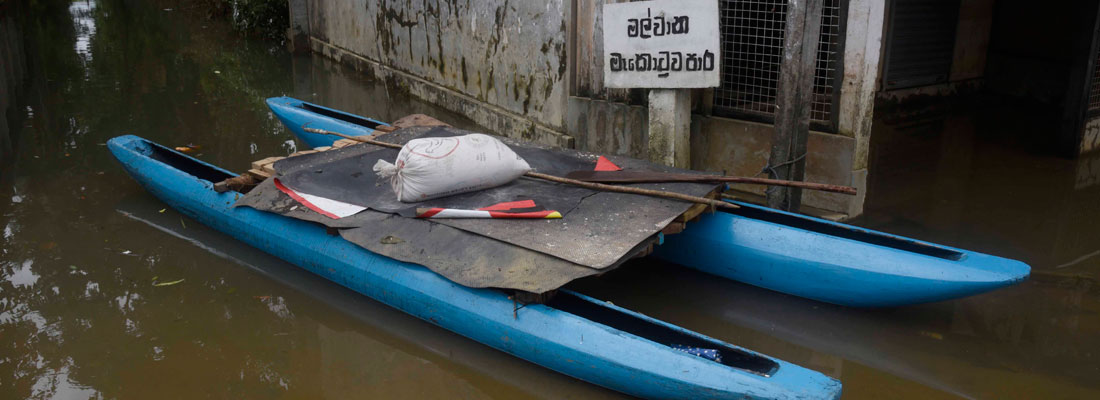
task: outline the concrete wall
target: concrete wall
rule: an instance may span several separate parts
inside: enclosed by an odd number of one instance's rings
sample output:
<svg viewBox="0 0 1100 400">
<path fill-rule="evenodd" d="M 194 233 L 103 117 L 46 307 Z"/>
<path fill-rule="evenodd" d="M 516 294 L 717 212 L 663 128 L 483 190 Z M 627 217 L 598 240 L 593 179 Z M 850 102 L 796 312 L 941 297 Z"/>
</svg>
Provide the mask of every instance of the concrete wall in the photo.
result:
<svg viewBox="0 0 1100 400">
<path fill-rule="evenodd" d="M 852 138 L 850 174 L 848 184 L 860 188 L 858 197 L 848 199 L 846 208 L 830 208 L 853 216 L 862 213 L 867 184 L 869 152 L 875 99 L 882 67 L 886 8 L 885 0 L 849 0 L 843 61 L 844 76 L 841 82 L 841 94 L 838 109 L 838 134 Z M 821 201 L 826 204 L 838 202 L 834 195 Z M 804 203 L 814 205 L 813 199 L 805 199 Z M 839 173 L 834 179 L 843 179 L 843 173 Z M 807 175 L 817 172 L 809 169 Z"/>
<path fill-rule="evenodd" d="M 644 159 L 647 155 L 648 133 L 648 108 L 644 106 L 630 105 L 625 103 L 579 97 L 569 97 L 566 132 L 574 138 L 577 149 L 595 152 L 604 152 Z"/>
<path fill-rule="evenodd" d="M 526 2 L 515 0 L 425 1 L 397 0 L 291 0 L 292 28 L 306 30 L 311 50 L 354 67 L 369 76 L 462 115 L 495 132 L 509 136 L 559 146 L 646 158 L 649 141 L 647 90 L 608 89 L 602 85 L 602 4 L 622 0 L 555 0 L 544 2 Z M 807 180 L 865 187 L 867 151 L 879 65 L 885 0 L 850 0 L 847 27 L 837 133 L 813 133 L 810 138 Z M 691 94 L 694 106 L 691 127 L 691 166 L 696 169 L 755 175 L 764 164 L 774 129 L 771 125 L 709 116 L 710 90 L 694 90 Z M 855 216 L 862 211 L 863 197 L 831 196 L 804 190 L 804 205 Z M 307 27 L 297 27 L 294 12 L 307 11 Z M 761 188 L 745 187 L 748 191 L 761 192 Z"/>
<path fill-rule="evenodd" d="M 716 171 L 739 176 L 767 176 L 760 173 L 763 166 L 767 164 L 774 127 L 772 125 L 731 119 L 696 115 L 693 121 L 692 144 L 692 169 Z M 865 187 L 866 172 L 852 170 L 855 139 L 841 135 L 811 131 L 807 145 L 806 170 L 805 181 Z M 805 190 L 802 199 L 805 205 L 833 212 L 857 216 L 861 212 L 863 195 L 856 197 Z M 756 185 L 734 185 L 736 190 L 762 195 L 764 187 Z"/>
<path fill-rule="evenodd" d="M 567 96 L 566 55 L 567 16 L 571 14 L 568 1 L 469 0 L 465 1 L 423 0 L 307 0 L 309 30 L 313 50 L 357 66 L 365 71 L 454 111 L 470 115 L 477 122 L 505 135 L 558 145 L 572 145 L 571 140 L 563 135 Z"/>
</svg>

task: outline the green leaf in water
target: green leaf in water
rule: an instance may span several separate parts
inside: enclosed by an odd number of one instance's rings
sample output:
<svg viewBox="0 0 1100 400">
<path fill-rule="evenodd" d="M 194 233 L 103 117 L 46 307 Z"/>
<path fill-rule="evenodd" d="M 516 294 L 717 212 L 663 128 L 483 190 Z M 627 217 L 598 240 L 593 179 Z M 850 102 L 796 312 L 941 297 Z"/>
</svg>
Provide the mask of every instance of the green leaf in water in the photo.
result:
<svg viewBox="0 0 1100 400">
<path fill-rule="evenodd" d="M 178 284 L 184 281 L 186 279 L 179 279 L 179 280 L 168 282 L 155 283 L 153 286 L 159 287 L 164 286 L 169 286 L 173 285 Z"/>
</svg>

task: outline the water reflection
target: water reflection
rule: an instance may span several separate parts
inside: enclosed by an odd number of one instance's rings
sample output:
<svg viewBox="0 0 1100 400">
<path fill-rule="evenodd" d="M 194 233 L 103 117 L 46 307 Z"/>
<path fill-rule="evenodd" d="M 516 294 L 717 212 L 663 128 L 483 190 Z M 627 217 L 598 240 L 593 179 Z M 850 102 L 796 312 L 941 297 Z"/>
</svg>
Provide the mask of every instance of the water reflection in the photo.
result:
<svg viewBox="0 0 1100 400">
<path fill-rule="evenodd" d="M 174 214 L 157 210 L 159 203 L 144 196 L 132 196 L 120 202 L 116 210 L 126 217 L 232 262 L 294 291 L 282 296 L 252 296 L 278 318 L 316 319 L 315 339 L 310 332 L 300 333 L 316 341 L 319 347 L 307 351 L 318 353 L 301 357 L 310 364 L 298 366 L 304 370 L 318 368 L 324 371 L 319 387 L 324 394 L 337 397 L 352 393 L 359 395 L 369 392 L 387 398 L 416 396 L 433 398 L 461 396 L 465 398 L 498 397 L 557 396 L 590 398 L 620 397 L 615 394 L 545 370 L 418 320 L 338 286 L 203 226 L 184 228 L 178 224 Z M 312 311 L 317 307 L 313 301 L 338 312 L 327 316 L 311 312 L 305 315 L 289 315 L 291 303 Z M 294 331 L 270 333 L 276 338 L 294 335 Z M 405 376 L 417 382 L 415 386 L 407 386 L 401 381 Z M 343 322 L 339 315 L 351 316 L 355 323 Z M 456 385 L 455 378 L 465 383 Z"/>
<path fill-rule="evenodd" d="M 416 111 L 439 115 L 464 127 L 474 126 L 466 120 L 394 94 L 333 63 L 307 58 L 293 59 L 276 44 L 242 39 L 218 22 L 176 7 L 114 0 L 55 5 L 43 1 L 35 12 L 0 16 L 5 25 L 19 16 L 16 43 L 21 62 L 32 72 L 13 90 L 3 92 L 5 139 L 11 137 L 14 149 L 0 167 L 0 303 L 0 384 L 0 398 L 158 398 L 166 395 L 190 397 L 463 397 L 467 398 L 614 397 L 618 395 L 513 358 L 371 301 L 211 231 L 161 205 L 126 176 L 102 145 L 109 137 L 132 132 L 169 145 L 202 144 L 198 158 L 234 169 L 246 168 L 254 154 L 273 155 L 294 151 L 292 138 L 268 112 L 262 99 L 303 90 L 314 100 L 389 120 Z M 173 286 L 154 285 L 183 279 Z"/>
<path fill-rule="evenodd" d="M 135 133 L 169 145 L 202 144 L 198 158 L 238 171 L 252 159 L 295 151 L 294 141 L 262 103 L 267 96 L 290 95 L 388 121 L 410 113 L 426 113 L 465 128 L 478 128 L 460 116 L 412 100 L 353 71 L 323 58 L 291 57 L 273 44 L 240 39 L 223 25 L 165 1 L 152 3 L 105 0 L 73 3 L 25 14 L 17 29 L 0 30 L 17 48 L 4 51 L 6 76 L 22 76 L 17 86 L 5 80 L 0 96 L 0 145 L 10 146 L 0 168 L 0 377 L 0 398 L 205 396 L 210 397 L 614 397 L 618 395 L 518 360 L 359 296 L 199 225 L 154 200 L 123 173 L 101 144 L 117 134 Z M 886 231 L 1022 259 L 1034 266 L 1034 277 L 1023 285 L 968 299 L 892 310 L 860 311 L 816 303 L 660 264 L 634 263 L 607 276 L 576 284 L 583 291 L 659 318 L 841 378 L 849 398 L 1090 398 L 1100 396 L 1099 346 L 1092 336 L 1100 330 L 1100 297 L 1095 279 L 1100 260 L 1096 221 L 1100 220 L 1100 156 L 1075 161 L 1049 158 L 1020 143 L 1021 132 L 1042 132 L 1043 123 L 1004 118 L 1004 108 L 985 115 L 937 115 L 876 122 L 868 213 L 858 224 Z M 0 13 L 6 27 L 15 17 Z M 175 286 L 153 286 L 181 279 Z"/>
<path fill-rule="evenodd" d="M 1034 267 L 1031 279 L 1021 285 L 970 298 L 919 306 L 885 310 L 856 310 L 804 300 L 663 265 L 639 265 L 579 286 L 597 296 L 823 372 L 843 380 L 846 396 L 857 398 L 1094 398 L 1100 395 L 1100 344 L 1094 338 L 1100 327 L 1100 290 L 1095 283 L 1100 264 L 1100 188 L 1093 173 L 1097 155 L 1076 160 L 1058 159 L 1026 144 L 1045 129 L 1049 121 L 999 102 L 993 106 L 876 121 L 872 155 L 872 173 L 866 215 L 854 222 L 860 225 L 935 242 L 1021 259 Z"/>
<path fill-rule="evenodd" d="M 76 38 L 74 47 L 76 52 L 86 63 L 92 61 L 91 41 L 96 32 L 95 19 L 93 16 L 96 6 L 96 2 L 92 0 L 74 2 L 69 8 L 69 11 L 72 16 L 75 27 Z"/>
</svg>

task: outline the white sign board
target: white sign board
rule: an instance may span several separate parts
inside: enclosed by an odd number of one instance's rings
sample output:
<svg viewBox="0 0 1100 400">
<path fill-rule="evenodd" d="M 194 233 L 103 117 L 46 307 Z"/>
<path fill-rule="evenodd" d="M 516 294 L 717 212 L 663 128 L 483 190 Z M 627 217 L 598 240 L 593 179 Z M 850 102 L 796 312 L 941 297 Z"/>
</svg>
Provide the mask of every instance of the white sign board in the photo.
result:
<svg viewBox="0 0 1100 400">
<path fill-rule="evenodd" d="M 717 0 L 654 0 L 649 1 L 609 4 L 603 5 L 604 61 L 605 86 L 612 88 L 694 88 L 715 87 L 719 85 L 720 39 Z"/>
</svg>

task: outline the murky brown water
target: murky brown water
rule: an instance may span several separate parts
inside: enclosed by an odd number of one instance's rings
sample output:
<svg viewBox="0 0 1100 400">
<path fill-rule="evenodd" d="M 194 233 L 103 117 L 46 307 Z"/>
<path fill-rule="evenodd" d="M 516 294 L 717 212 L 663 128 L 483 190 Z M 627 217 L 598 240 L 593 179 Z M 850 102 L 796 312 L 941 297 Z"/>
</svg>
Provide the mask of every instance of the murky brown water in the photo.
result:
<svg viewBox="0 0 1100 400">
<path fill-rule="evenodd" d="M 102 145 L 110 137 L 130 132 L 170 145 L 201 144 L 200 158 L 239 171 L 251 160 L 292 150 L 292 138 L 265 109 L 263 98 L 287 94 L 386 120 L 419 111 L 474 129 L 468 121 L 365 81 L 353 72 L 319 58 L 292 58 L 275 44 L 238 38 L 223 25 L 169 1 L 157 6 L 112 0 L 34 9 L 34 16 L 17 21 L 0 13 L 0 54 L 15 54 L 28 70 L 21 86 L 2 94 L 11 105 L 0 122 L 9 126 L 12 152 L 0 164 L 0 241 L 0 398 L 323 397 L 601 398 L 619 395 L 505 355 L 379 304 L 221 235 L 168 209 L 127 177 Z M 575 285 L 586 293 L 828 374 L 844 381 L 845 398 L 1095 398 L 1100 396 L 1100 295 L 1095 282 L 1100 260 L 1100 159 L 1062 160 L 1043 155 L 1026 139 L 1041 134 L 1047 125 L 1019 122 L 1020 112 L 998 110 L 978 117 L 943 112 L 876 122 L 869 211 L 857 224 L 923 239 L 1022 259 L 1035 267 L 1032 280 L 1019 286 L 963 300 L 889 310 L 853 310 L 791 297 L 661 264 L 640 262 L 604 277 Z M 152 285 L 182 279 L 176 286 Z"/>
</svg>

